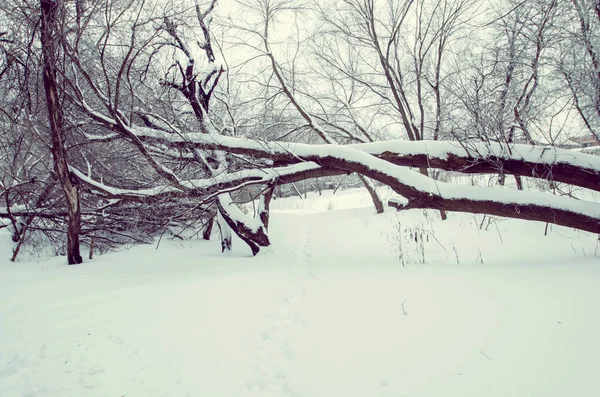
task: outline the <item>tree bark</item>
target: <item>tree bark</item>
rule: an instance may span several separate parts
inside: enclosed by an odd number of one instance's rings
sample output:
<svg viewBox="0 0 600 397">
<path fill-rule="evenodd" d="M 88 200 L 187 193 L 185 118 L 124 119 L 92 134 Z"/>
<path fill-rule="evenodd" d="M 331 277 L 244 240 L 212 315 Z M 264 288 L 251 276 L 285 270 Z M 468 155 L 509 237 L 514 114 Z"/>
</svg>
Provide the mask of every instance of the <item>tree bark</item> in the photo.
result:
<svg viewBox="0 0 600 397">
<path fill-rule="evenodd" d="M 429 195 L 423 195 L 420 199 L 412 200 L 407 204 L 401 203 L 395 200 L 391 200 L 387 203 L 398 210 L 413 209 L 434 209 L 461 212 L 492 215 L 534 221 L 546 222 L 563 226 L 569 227 L 594 233 L 600 233 L 600 219 L 590 215 L 571 211 L 567 209 L 551 208 L 536 204 L 520 204 L 504 203 L 487 200 L 478 200 L 467 198 L 447 199 L 439 196 Z"/>
<path fill-rule="evenodd" d="M 231 229 L 229 225 L 226 221 L 221 212 L 220 207 L 217 210 L 217 225 L 220 231 L 221 243 L 222 252 L 231 251 L 232 247 L 232 240 Z"/>
<path fill-rule="evenodd" d="M 57 85 L 56 59 L 58 35 L 58 24 L 57 15 L 62 1 L 40 0 L 41 14 L 41 41 L 43 61 L 43 77 L 52 142 L 51 150 L 54 162 L 54 170 L 64 192 L 68 211 L 67 250 L 68 264 L 78 264 L 83 262 L 80 252 L 79 236 L 81 227 L 81 218 L 78 189 L 75 178 L 71 178 L 68 163 L 68 157 L 65 143 L 66 135 L 64 128 L 64 120 Z"/>
<path fill-rule="evenodd" d="M 211 217 L 207 222 L 205 226 L 204 227 L 202 234 L 203 239 L 209 241 L 211 236 L 214 223 L 215 222 L 214 217 Z"/>
<path fill-rule="evenodd" d="M 363 175 L 358 174 L 359 179 L 361 180 L 364 186 L 367 190 L 372 200 L 376 210 L 376 214 L 380 214 L 384 212 L 384 206 L 376 191 L 374 184 Z"/>
<path fill-rule="evenodd" d="M 270 215 L 269 210 L 270 212 L 270 203 L 273 197 L 274 186 L 268 186 L 266 190 L 261 194 L 259 200 L 259 204 L 258 215 L 266 230 L 268 231 Z"/>
</svg>

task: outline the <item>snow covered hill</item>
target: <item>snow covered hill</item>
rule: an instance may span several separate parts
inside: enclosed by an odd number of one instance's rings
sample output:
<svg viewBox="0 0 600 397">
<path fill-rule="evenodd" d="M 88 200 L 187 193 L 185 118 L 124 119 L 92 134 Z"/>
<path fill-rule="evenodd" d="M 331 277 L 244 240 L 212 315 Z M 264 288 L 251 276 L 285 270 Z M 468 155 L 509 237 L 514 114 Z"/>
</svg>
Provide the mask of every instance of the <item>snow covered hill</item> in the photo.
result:
<svg viewBox="0 0 600 397">
<path fill-rule="evenodd" d="M 355 190 L 320 196 L 274 200 L 272 206 L 271 247 L 253 258 L 240 241 L 234 241 L 234 253 L 223 255 L 217 242 L 162 239 L 160 246 L 142 246 L 98 257 L 81 265 L 68 267 L 63 258 L 16 263 L 0 262 L 0 397 L 273 396 L 459 396 L 600 396 L 597 359 L 600 355 L 600 266 L 597 236 L 558 227 L 537 223 L 452 213 L 443 223 L 435 212 L 417 211 L 374 215 L 366 192 Z M 11 256 L 7 247 L 2 257 Z"/>
</svg>

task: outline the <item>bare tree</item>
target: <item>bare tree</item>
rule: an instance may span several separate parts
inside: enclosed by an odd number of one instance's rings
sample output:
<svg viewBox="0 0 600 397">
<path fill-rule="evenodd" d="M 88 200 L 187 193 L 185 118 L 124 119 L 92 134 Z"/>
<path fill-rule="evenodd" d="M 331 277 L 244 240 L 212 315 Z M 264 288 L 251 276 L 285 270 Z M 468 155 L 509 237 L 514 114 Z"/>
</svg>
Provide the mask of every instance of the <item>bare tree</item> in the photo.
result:
<svg viewBox="0 0 600 397">
<path fill-rule="evenodd" d="M 67 253 L 69 264 L 78 264 L 83 262 L 80 252 L 79 235 L 81 228 L 81 212 L 79 200 L 79 193 L 76 179 L 71 177 L 69 169 L 68 157 L 66 145 L 66 133 L 64 125 L 63 107 L 61 103 L 57 80 L 57 55 L 59 47 L 59 15 L 62 3 L 50 0 L 40 0 L 41 18 L 41 41 L 43 61 L 43 78 L 46 95 L 48 115 L 52 140 L 52 147 L 51 151 L 54 159 L 54 170 L 64 192 L 68 210 Z"/>
<path fill-rule="evenodd" d="M 598 121 L 600 117 L 600 53 L 597 47 L 600 25 L 600 19 L 597 2 L 585 0 L 572 0 L 570 4 L 562 3 L 561 12 L 563 19 L 563 29 L 562 36 L 564 40 L 559 51 L 559 60 L 558 68 L 571 95 L 572 103 L 580 119 L 588 132 L 596 142 L 600 142 L 599 128 Z"/>
</svg>

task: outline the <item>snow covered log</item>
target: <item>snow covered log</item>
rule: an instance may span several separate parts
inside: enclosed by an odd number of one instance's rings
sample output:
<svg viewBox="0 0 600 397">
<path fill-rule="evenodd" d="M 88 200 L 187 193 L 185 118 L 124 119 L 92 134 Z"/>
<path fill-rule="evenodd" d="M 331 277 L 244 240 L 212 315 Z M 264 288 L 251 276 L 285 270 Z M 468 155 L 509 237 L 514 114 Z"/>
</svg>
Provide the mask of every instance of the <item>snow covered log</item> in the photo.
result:
<svg viewBox="0 0 600 397">
<path fill-rule="evenodd" d="M 462 196 L 458 195 L 454 197 L 444 197 L 440 195 L 425 195 L 408 201 L 396 199 L 389 200 L 388 205 L 399 210 L 416 209 L 431 209 L 492 215 L 520 219 L 545 222 L 600 234 L 600 204 L 574 200 L 549 194 L 535 192 L 519 191 L 517 195 L 513 195 L 509 189 L 486 188 L 485 194 L 478 197 L 475 193 L 471 198 L 471 189 L 475 188 L 481 191 L 479 187 L 465 186 L 466 190 Z"/>
<path fill-rule="evenodd" d="M 518 176 L 540 178 L 575 185 L 600 192 L 600 156 L 560 148 L 519 144 L 506 145 L 497 143 L 437 141 L 414 141 L 392 140 L 386 141 L 348 145 L 343 146 L 364 152 L 397 165 L 419 168 L 435 168 L 463 173 L 481 174 L 501 172 Z M 139 128 L 134 132 L 141 140 L 155 141 L 180 147 L 184 146 L 206 149 L 224 150 L 233 153 L 266 158 L 294 163 L 302 160 L 302 153 L 317 151 L 321 153 L 326 152 L 329 145 L 315 145 L 285 142 L 267 142 L 221 136 L 207 136 L 203 134 L 174 134 L 146 128 Z M 294 157 L 291 153 L 299 154 Z"/>
<path fill-rule="evenodd" d="M 499 173 L 544 179 L 579 186 L 600 192 L 600 157 L 561 148 L 515 144 L 510 145 L 494 143 L 470 142 L 419 141 L 415 142 L 392 141 L 361 144 L 358 148 L 397 165 L 441 169 L 455 172 L 476 174 Z"/>
<path fill-rule="evenodd" d="M 466 173 L 496 173 L 501 171 L 508 174 L 549 179 L 600 191 L 600 157 L 558 148 L 515 144 L 511 145 L 471 142 L 390 141 L 347 145 L 317 145 L 288 142 L 269 142 L 202 133 L 172 133 L 144 127 L 118 125 L 127 130 L 126 135 L 134 135 L 142 142 L 182 148 L 210 150 L 270 160 L 275 164 L 290 164 L 286 167 L 274 167 L 272 172 L 266 169 L 241 171 L 240 175 L 226 174 L 220 183 L 213 183 L 221 188 L 215 194 L 255 183 L 274 184 L 297 178 L 307 178 L 316 173 L 330 174 L 355 172 L 389 186 L 408 201 L 400 208 L 432 208 L 441 210 L 483 213 L 553 223 L 600 234 L 600 204 L 537 192 L 454 185 L 436 181 L 406 167 L 435 168 Z M 180 185 L 192 190 L 206 188 L 205 182 L 181 181 Z M 235 177 L 239 177 L 239 184 L 235 185 Z"/>
</svg>

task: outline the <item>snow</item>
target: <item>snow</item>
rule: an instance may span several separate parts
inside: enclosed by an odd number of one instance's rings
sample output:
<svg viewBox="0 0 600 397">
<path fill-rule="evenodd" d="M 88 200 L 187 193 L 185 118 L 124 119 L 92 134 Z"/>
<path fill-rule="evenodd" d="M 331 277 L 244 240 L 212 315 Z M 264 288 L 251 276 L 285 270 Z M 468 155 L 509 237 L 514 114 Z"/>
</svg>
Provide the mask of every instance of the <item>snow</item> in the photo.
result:
<svg viewBox="0 0 600 397">
<path fill-rule="evenodd" d="M 181 191 L 174 187 L 165 185 L 147 189 L 123 189 L 115 188 L 94 180 L 83 173 L 79 170 L 73 167 L 69 167 L 70 171 L 83 181 L 90 187 L 98 190 L 96 191 L 114 196 L 118 196 L 122 195 L 127 196 L 146 197 Z"/>
<path fill-rule="evenodd" d="M 488 143 L 476 142 L 466 142 L 438 141 L 407 141 L 394 140 L 377 142 L 356 144 L 347 146 L 375 155 L 387 152 L 395 153 L 400 156 L 421 154 L 425 153 L 432 158 L 447 159 L 450 154 L 460 157 L 468 156 L 485 158 L 495 156 L 541 164 L 556 164 L 561 163 L 590 169 L 600 173 L 600 157 L 598 156 L 550 146 L 535 146 L 523 144 L 511 144 L 508 151 L 508 146 L 492 142 Z"/>
<path fill-rule="evenodd" d="M 269 182 L 278 177 L 288 176 L 293 174 L 313 170 L 321 167 L 312 161 L 287 166 L 266 168 L 262 169 L 246 169 L 234 172 L 218 174 L 210 178 L 198 179 L 186 181 L 182 181 L 182 185 L 189 188 L 209 188 L 226 184 L 241 183 L 245 180 L 252 180 L 256 183 L 261 182 Z"/>
<path fill-rule="evenodd" d="M 220 194 L 217 198 L 225 211 L 227 216 L 236 223 L 241 223 L 254 233 L 257 233 L 259 229 L 263 227 L 262 222 L 259 217 L 254 217 L 244 213 L 233 201 L 230 194 Z"/>
<path fill-rule="evenodd" d="M 375 216 L 366 190 L 350 190 L 336 193 L 310 194 L 308 201 L 296 197 L 271 201 L 270 237 L 274 245 L 253 258 L 247 248 L 234 236 L 234 252 L 222 256 L 215 229 L 214 241 L 162 239 L 160 243 L 104 255 L 78 266 L 67 266 L 63 257 L 11 263 L 4 259 L 0 265 L 0 396 L 91 396 L 402 396 L 600 396 L 597 360 L 600 355 L 600 319 L 596 313 L 600 295 L 600 264 L 596 256 L 598 245 L 597 236 L 553 225 L 544 237 L 545 224 L 452 213 L 444 223 L 434 211 L 391 211 Z M 8 258 L 13 244 L 5 228 L 0 233 L 0 251 Z M 414 235 L 429 237 L 415 244 Z"/>
<path fill-rule="evenodd" d="M 589 169 L 594 172 L 600 172 L 600 156 L 554 147 L 533 146 L 522 144 L 511 144 L 509 154 L 507 146 L 496 143 L 466 142 L 461 143 L 449 141 L 415 141 L 391 140 L 377 142 L 346 145 L 335 145 L 331 153 L 340 153 L 336 150 L 346 150 L 351 149 L 373 155 L 379 155 L 385 152 L 390 152 L 402 156 L 426 153 L 431 157 L 445 159 L 451 154 L 461 157 L 478 157 L 501 156 L 507 159 L 521 160 L 541 164 L 554 164 L 561 163 Z M 316 153 L 326 152 L 333 145 L 323 144 L 319 145 L 283 142 L 268 142 L 254 141 L 249 139 L 197 133 L 189 133 L 182 136 L 144 127 L 136 127 L 133 131 L 141 138 L 161 139 L 171 143 L 194 142 L 200 145 L 221 145 L 225 147 L 245 149 L 281 154 L 292 152 L 301 157 Z"/>
<path fill-rule="evenodd" d="M 267 169 L 257 169 L 243 170 L 229 173 L 225 172 L 221 173 L 209 178 L 186 180 L 181 180 L 179 185 L 183 188 L 188 189 L 212 189 L 217 190 L 217 187 L 221 187 L 227 184 L 236 188 L 245 183 L 250 183 L 255 184 L 269 182 L 279 177 L 287 176 L 320 168 L 319 165 L 313 162 L 306 162 L 288 166 L 265 168 Z M 184 191 L 174 186 L 164 185 L 159 185 L 152 188 L 142 189 L 124 189 L 116 188 L 95 180 L 74 167 L 70 167 L 70 171 L 91 188 L 96 191 L 114 197 L 132 197 L 141 198 L 167 194 L 171 193 L 181 193 Z M 228 189 L 221 189 L 218 191 L 225 191 Z"/>
<path fill-rule="evenodd" d="M 198 71 L 198 75 L 201 76 L 199 80 L 203 81 L 207 77 L 212 75 L 218 71 L 219 67 L 213 62 L 206 62 L 203 68 L 199 70 Z"/>
</svg>

